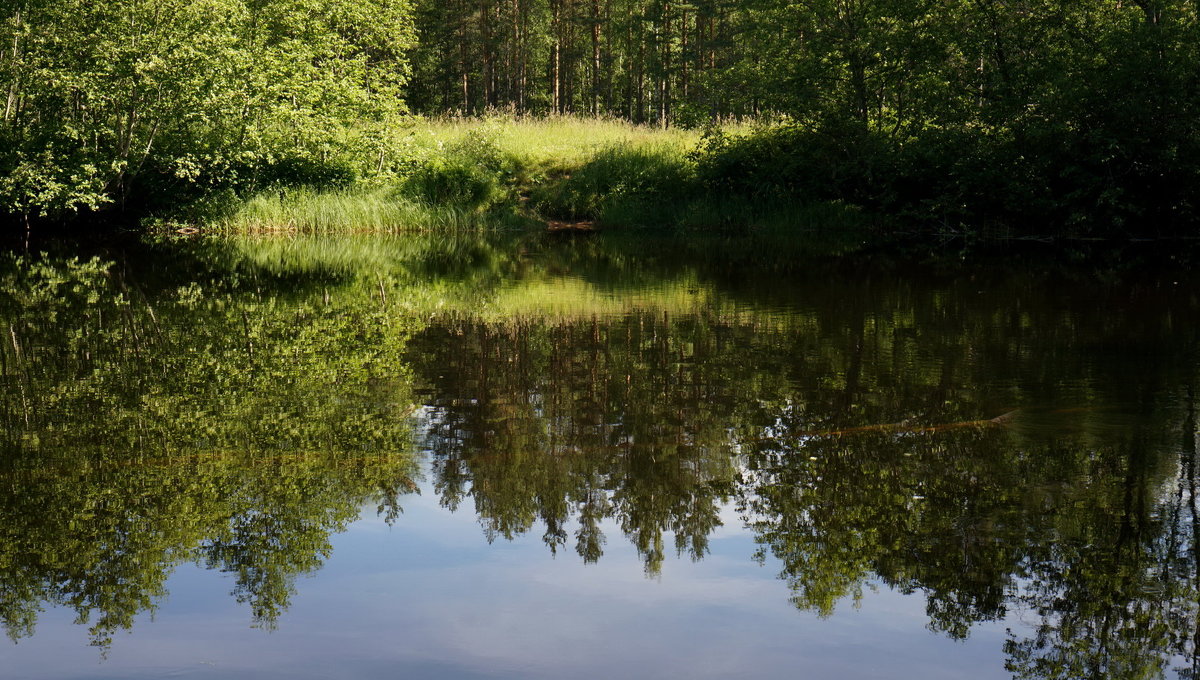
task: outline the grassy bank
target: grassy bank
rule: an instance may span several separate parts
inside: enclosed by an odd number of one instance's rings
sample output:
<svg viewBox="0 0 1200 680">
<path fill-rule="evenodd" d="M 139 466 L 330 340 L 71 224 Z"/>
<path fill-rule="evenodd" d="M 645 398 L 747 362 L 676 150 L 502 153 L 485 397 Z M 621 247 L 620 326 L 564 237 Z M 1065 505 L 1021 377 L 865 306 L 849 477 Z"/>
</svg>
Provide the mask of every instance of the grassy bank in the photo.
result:
<svg viewBox="0 0 1200 680">
<path fill-rule="evenodd" d="M 806 203 L 787 197 L 767 202 L 756 196 L 716 192 L 703 173 L 705 134 L 697 130 L 651 128 L 613 119 L 558 117 L 539 119 L 494 118 L 425 120 L 391 131 L 373 174 L 330 182 L 276 184 L 227 201 L 191 222 L 203 222 L 208 229 L 232 233 L 283 231 L 307 233 L 467 230 L 498 227 L 541 229 L 548 227 L 625 228 L 806 230 L 825 227 L 853 230 L 866 222 L 856 210 L 830 202 Z M 746 136 L 752 132 L 748 126 L 728 126 L 720 131 L 722 138 Z"/>
</svg>

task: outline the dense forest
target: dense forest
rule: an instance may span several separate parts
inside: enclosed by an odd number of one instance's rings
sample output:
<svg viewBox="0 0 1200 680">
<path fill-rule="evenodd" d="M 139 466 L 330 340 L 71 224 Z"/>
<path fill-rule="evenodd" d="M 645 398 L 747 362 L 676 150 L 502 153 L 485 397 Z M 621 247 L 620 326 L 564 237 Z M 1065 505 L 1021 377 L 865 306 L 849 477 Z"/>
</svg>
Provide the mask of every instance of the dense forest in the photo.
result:
<svg viewBox="0 0 1200 680">
<path fill-rule="evenodd" d="M 9 0 L 0 22 L 0 211 L 19 217 L 60 216 L 96 208 L 191 201 L 226 191 L 243 197 L 273 185 L 325 185 L 410 175 L 414 165 L 399 140 L 416 115 L 476 115 L 502 111 L 518 117 L 566 114 L 615 117 L 658 127 L 708 127 L 710 132 L 690 156 L 699 192 L 785 203 L 837 202 L 929 225 L 1002 224 L 1053 231 L 1182 234 L 1195 222 L 1200 174 L 1200 6 L 1181 0 L 1018 0 L 452 0 L 200 0 L 150 0 L 91 3 L 80 0 Z M 723 133 L 721 123 L 753 121 L 751 132 Z"/>
</svg>

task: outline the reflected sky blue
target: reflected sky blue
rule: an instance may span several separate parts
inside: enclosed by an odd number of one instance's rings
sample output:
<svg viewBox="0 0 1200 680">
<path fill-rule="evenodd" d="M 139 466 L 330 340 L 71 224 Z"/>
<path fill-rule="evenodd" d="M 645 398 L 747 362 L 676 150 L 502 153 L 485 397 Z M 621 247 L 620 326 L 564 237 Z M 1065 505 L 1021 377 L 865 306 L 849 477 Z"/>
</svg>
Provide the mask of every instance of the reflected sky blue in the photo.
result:
<svg viewBox="0 0 1200 680">
<path fill-rule="evenodd" d="M 862 680 L 904 677 L 1003 679 L 1004 624 L 980 625 L 964 643 L 927 631 L 923 597 L 904 596 L 883 586 L 867 592 L 857 607 L 846 601 L 829 620 L 790 607 L 773 558 L 760 565 L 753 560 L 754 541 L 728 506 L 705 560 L 669 557 L 658 577 L 646 578 L 640 558 L 626 541 L 612 540 L 598 564 L 584 564 L 572 554 L 553 556 L 534 533 L 488 544 L 472 511 L 443 509 L 426 485 L 421 494 L 404 497 L 404 514 L 390 527 L 365 506 L 362 518 L 333 539 L 333 554 L 320 572 L 299 581 L 293 604 L 274 631 L 251 628 L 247 610 L 228 596 L 228 577 L 190 564 L 180 567 L 169 582 L 170 594 L 153 616 L 144 616 L 129 634 L 118 635 L 106 658 L 87 642 L 86 627 L 73 624 L 73 614 L 59 608 L 47 610 L 34 637 L 0 647 L 4 678 L 78 680 L 176 678 L 316 679 L 413 678 L 839 678 Z M 604 526 L 609 535 L 620 536 L 616 526 Z"/>
</svg>

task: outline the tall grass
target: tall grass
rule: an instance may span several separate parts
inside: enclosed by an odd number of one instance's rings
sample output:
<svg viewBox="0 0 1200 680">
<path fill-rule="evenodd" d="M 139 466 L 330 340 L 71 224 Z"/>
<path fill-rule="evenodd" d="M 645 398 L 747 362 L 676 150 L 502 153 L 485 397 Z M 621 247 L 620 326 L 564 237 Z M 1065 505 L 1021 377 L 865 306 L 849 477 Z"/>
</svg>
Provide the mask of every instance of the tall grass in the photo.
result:
<svg viewBox="0 0 1200 680">
<path fill-rule="evenodd" d="M 530 205 L 539 216 L 553 219 L 594 221 L 604 227 L 666 227 L 685 230 L 739 230 L 745 232 L 770 232 L 777 236 L 787 233 L 816 232 L 861 233 L 868 223 L 861 211 L 849 206 L 828 202 L 805 203 L 786 197 L 759 198 L 717 191 L 699 174 L 695 156 L 669 144 L 648 142 L 638 146 L 620 145 L 602 148 L 570 173 L 555 181 L 544 183 L 533 190 Z"/>
<path fill-rule="evenodd" d="M 480 229 L 491 221 L 473 208 L 452 203 L 436 204 L 404 196 L 391 189 L 366 187 L 352 187 L 338 190 L 318 190 L 303 188 L 261 193 L 245 201 L 237 209 L 214 225 L 219 231 L 236 232 L 261 232 L 276 231 L 312 234 L 319 233 L 374 232 L 391 233 L 426 230 L 463 230 Z"/>
<path fill-rule="evenodd" d="M 526 198 L 539 186 L 560 182 L 581 168 L 587 168 L 598 184 L 584 193 L 598 194 L 621 179 L 603 179 L 600 174 L 639 173 L 630 163 L 611 168 L 593 163 L 597 159 L 620 160 L 618 149 L 633 150 L 637 159 L 681 159 L 700 141 L 700 132 L 651 128 L 612 119 L 553 117 L 538 119 L 508 118 L 414 120 L 412 125 L 394 130 L 376 175 L 344 187 L 271 189 L 241 200 L 209 226 L 225 232 L 255 232 L 278 231 L 306 233 L 354 232 L 358 231 L 391 233 L 426 230 L 473 230 L 500 224 L 512 226 L 546 216 L 522 208 Z"/>
</svg>

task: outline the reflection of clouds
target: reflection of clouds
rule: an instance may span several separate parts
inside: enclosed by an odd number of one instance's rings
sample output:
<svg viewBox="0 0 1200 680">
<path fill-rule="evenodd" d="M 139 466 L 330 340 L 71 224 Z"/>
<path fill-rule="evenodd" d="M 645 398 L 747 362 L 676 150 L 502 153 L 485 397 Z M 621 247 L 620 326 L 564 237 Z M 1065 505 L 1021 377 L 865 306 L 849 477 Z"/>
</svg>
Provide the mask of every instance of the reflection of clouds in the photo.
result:
<svg viewBox="0 0 1200 680">
<path fill-rule="evenodd" d="M 999 655 L 1002 637 L 1000 629 L 980 629 L 970 649 L 925 631 L 924 598 L 905 597 L 889 591 L 867 594 L 861 610 L 846 609 L 825 622 L 791 608 L 771 563 L 762 568 L 748 559 L 754 543 L 743 533 L 734 508 L 723 508 L 724 526 L 710 556 L 697 564 L 685 559 L 667 561 L 659 578 L 646 579 L 633 547 L 616 543 L 598 564 L 584 565 L 572 554 L 551 558 L 535 534 L 486 547 L 469 513 L 450 515 L 428 506 L 413 509 L 409 522 L 396 530 L 389 547 L 424 561 L 423 552 L 463 548 L 463 538 L 476 542 L 476 549 L 454 565 L 405 568 L 399 558 L 395 568 L 352 576 L 363 599 L 350 607 L 369 619 L 384 619 L 406 654 L 425 659 L 457 659 L 456 676 L 494 675 L 508 677 L 796 677 L 798 669 L 810 669 L 812 678 L 891 678 L 893 668 L 885 659 L 900 659 L 929 678 L 988 677 L 978 671 L 980 654 Z M 605 533 L 617 533 L 618 527 L 605 522 Z M 865 645 L 873 650 L 866 656 L 856 651 Z M 1000 670 L 998 659 L 983 665 Z"/>
<path fill-rule="evenodd" d="M 927 631 L 923 597 L 906 597 L 886 589 L 866 594 L 859 610 L 846 606 L 826 621 L 792 608 L 773 561 L 761 567 L 748 557 L 755 547 L 732 508 L 725 505 L 710 556 L 699 562 L 668 557 L 658 578 L 645 579 L 641 560 L 628 542 L 612 541 L 600 563 L 586 565 L 570 551 L 551 557 L 536 531 L 515 540 L 486 544 L 473 512 L 449 513 L 426 488 L 421 496 L 406 496 L 405 512 L 390 528 L 367 508 L 363 518 L 334 539 L 334 551 L 322 572 L 299 582 L 293 604 L 274 633 L 248 629 L 248 613 L 227 597 L 229 578 L 185 565 L 168 584 L 172 593 L 153 622 L 139 622 L 133 635 L 118 637 L 109 661 L 96 667 L 96 651 L 82 644 L 82 630 L 63 615 L 49 611 L 36 638 L 0 649 L 6 679 L 159 678 L 177 675 L 203 680 L 233 677 L 270 680 L 390 678 L 801 678 L 892 679 L 897 668 L 931 680 L 1002 678 L 1002 627 L 981 625 L 965 645 Z M 606 521 L 604 531 L 616 536 L 620 529 Z"/>
<path fill-rule="evenodd" d="M 714 528 L 710 535 L 710 552 L 715 553 L 720 552 L 721 549 L 716 542 L 723 539 L 740 538 L 749 541 L 742 517 L 742 513 L 738 511 L 734 503 L 727 503 L 720 506 L 718 514 L 720 525 Z"/>
</svg>

